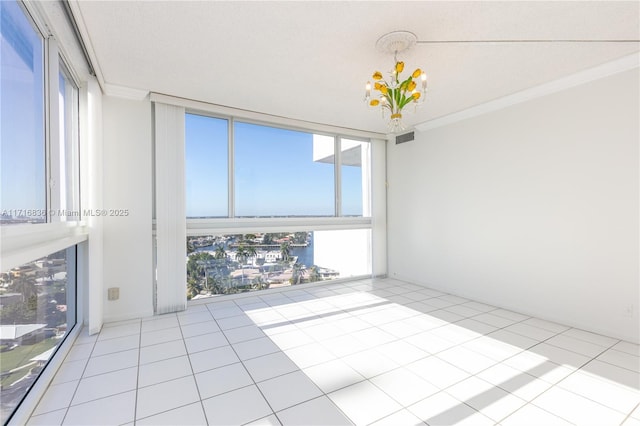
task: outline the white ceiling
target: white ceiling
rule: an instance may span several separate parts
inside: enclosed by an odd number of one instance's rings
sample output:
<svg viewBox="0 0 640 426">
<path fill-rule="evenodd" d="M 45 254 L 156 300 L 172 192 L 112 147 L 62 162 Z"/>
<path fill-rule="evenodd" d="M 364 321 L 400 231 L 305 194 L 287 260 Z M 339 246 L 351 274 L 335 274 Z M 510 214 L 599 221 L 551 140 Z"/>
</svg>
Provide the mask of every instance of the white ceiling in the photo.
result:
<svg viewBox="0 0 640 426">
<path fill-rule="evenodd" d="M 81 1 L 76 4 L 81 16 L 75 17 L 86 27 L 98 70 L 105 83 L 156 92 L 238 108 L 314 122 L 385 133 L 386 127 L 378 111 L 367 108 L 363 101 L 365 83 L 375 70 L 390 71 L 393 65 L 393 57 L 376 51 L 375 42 L 383 34 L 396 30 L 412 31 L 421 40 L 520 40 L 541 39 L 640 40 L 640 2 L 504 2 L 356 2 L 300 2 L 128 1 Z M 405 114 L 407 125 L 413 125 L 468 108 L 639 51 L 640 43 L 556 43 L 493 43 L 419 44 L 399 56 L 410 70 L 420 67 L 426 70 L 430 84 L 425 103 L 415 114 Z"/>
</svg>

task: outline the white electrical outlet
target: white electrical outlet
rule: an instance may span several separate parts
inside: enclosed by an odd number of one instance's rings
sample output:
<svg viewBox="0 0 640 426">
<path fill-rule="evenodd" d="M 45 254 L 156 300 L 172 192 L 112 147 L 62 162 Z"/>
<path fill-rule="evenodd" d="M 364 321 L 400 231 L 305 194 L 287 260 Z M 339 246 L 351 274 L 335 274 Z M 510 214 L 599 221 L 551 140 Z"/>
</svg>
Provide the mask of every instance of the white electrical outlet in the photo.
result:
<svg viewBox="0 0 640 426">
<path fill-rule="evenodd" d="M 119 288 L 117 287 L 111 287 L 113 288 L 108 288 L 108 300 L 118 300 L 119 298 Z"/>
</svg>

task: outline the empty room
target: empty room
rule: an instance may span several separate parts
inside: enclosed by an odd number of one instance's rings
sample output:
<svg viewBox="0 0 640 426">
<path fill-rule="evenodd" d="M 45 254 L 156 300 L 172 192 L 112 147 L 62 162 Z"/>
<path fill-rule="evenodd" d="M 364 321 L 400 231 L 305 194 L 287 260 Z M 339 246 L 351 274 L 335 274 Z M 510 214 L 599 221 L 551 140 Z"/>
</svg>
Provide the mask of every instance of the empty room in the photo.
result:
<svg viewBox="0 0 640 426">
<path fill-rule="evenodd" d="M 1 6 L 0 98 L 0 423 L 8 425 L 532 425 L 640 426 L 640 3 L 635 1 L 155 1 L 3 0 Z"/>
</svg>

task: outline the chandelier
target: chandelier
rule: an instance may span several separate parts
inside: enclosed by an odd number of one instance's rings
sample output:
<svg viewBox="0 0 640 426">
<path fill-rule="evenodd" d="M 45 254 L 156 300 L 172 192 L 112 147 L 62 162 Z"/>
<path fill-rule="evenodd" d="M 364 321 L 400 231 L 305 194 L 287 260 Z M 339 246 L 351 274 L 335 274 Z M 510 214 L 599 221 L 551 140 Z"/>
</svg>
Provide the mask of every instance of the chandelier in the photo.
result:
<svg viewBox="0 0 640 426">
<path fill-rule="evenodd" d="M 414 45 L 417 39 L 414 33 L 404 31 L 395 31 L 382 36 L 376 43 L 376 48 L 384 53 L 394 53 L 394 67 L 389 73 L 389 78 L 385 79 L 380 71 L 375 71 L 371 77 L 374 81 L 373 88 L 377 93 L 372 94 L 372 83 L 368 81 L 365 88 L 365 100 L 371 108 L 379 107 L 382 112 L 383 119 L 388 119 L 389 130 L 394 133 L 403 130 L 402 114 L 406 107 L 413 104 L 414 108 L 424 102 L 427 85 L 426 75 L 419 67 L 406 77 L 401 76 L 405 67 L 404 62 L 398 61 L 397 54 L 408 49 Z"/>
</svg>

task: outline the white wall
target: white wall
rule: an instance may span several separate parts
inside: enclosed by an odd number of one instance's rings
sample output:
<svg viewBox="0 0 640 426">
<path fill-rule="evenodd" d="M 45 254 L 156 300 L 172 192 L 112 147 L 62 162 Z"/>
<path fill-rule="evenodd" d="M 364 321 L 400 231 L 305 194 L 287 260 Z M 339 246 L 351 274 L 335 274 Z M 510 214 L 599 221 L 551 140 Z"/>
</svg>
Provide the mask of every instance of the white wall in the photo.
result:
<svg viewBox="0 0 640 426">
<path fill-rule="evenodd" d="M 504 109 L 441 127 L 417 133 L 415 141 L 399 145 L 388 144 L 388 251 L 390 276 L 425 284 L 441 290 L 581 328 L 639 342 L 639 169 L 638 160 L 639 116 L 639 73 L 637 68 Z"/>
<path fill-rule="evenodd" d="M 314 246 L 314 264 L 323 267 L 335 270 L 340 272 L 340 278 L 355 276 L 372 275 L 372 268 L 371 231 L 368 229 L 356 229 L 354 230 L 345 230 L 315 231 L 313 244 Z"/>
<path fill-rule="evenodd" d="M 103 96 L 103 127 L 104 131 L 103 148 L 104 194 L 103 199 L 104 209 L 128 209 L 129 214 L 123 217 L 105 216 L 103 229 L 104 237 L 104 322 L 153 315 L 152 244 L 152 136 L 151 103 L 147 100 L 139 101 Z M 107 301 L 107 291 L 108 287 L 120 287 L 120 299 L 115 301 Z"/>
</svg>

